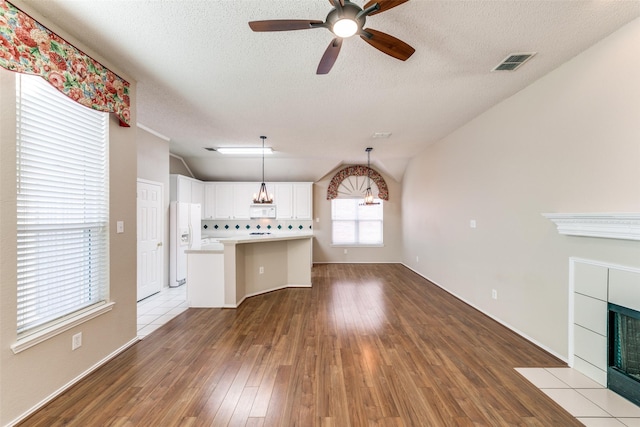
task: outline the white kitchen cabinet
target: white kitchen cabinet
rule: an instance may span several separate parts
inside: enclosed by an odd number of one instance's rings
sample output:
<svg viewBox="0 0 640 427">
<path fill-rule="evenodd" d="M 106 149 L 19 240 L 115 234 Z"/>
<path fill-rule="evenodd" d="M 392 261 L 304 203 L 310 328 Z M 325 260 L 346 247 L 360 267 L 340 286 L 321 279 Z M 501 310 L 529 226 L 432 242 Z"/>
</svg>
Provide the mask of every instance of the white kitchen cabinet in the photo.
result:
<svg viewBox="0 0 640 427">
<path fill-rule="evenodd" d="M 214 200 L 212 210 L 213 210 L 215 219 L 250 219 L 250 206 L 252 203 L 253 194 L 259 190 L 260 183 L 225 183 L 219 182 L 213 184 L 213 188 L 209 190 L 208 194 L 214 193 Z"/>
<path fill-rule="evenodd" d="M 217 183 L 211 182 L 205 182 L 204 185 L 204 191 L 203 214 L 203 219 L 216 219 L 215 205 L 216 206 L 215 202 L 216 192 Z"/>
<path fill-rule="evenodd" d="M 234 212 L 233 211 L 234 200 L 233 183 L 215 183 L 215 219 L 233 219 Z"/>
<path fill-rule="evenodd" d="M 313 215 L 312 208 L 312 183 L 292 183 L 293 191 L 293 218 L 301 220 L 311 220 Z"/>
<path fill-rule="evenodd" d="M 290 183 L 275 183 L 277 184 L 272 184 L 274 189 L 274 203 L 276 206 L 276 219 L 293 219 L 293 185 Z"/>
<path fill-rule="evenodd" d="M 191 203 L 195 203 L 199 204 L 203 207 L 204 201 L 204 182 L 197 180 L 191 180 Z"/>
<path fill-rule="evenodd" d="M 246 220 L 250 219 L 250 208 L 254 196 L 259 190 L 260 182 L 204 182 L 203 219 L 233 219 Z M 283 220 L 292 219 L 308 220 L 312 219 L 312 183 L 282 183 L 267 183 L 267 191 L 274 196 L 274 204 L 276 208 L 277 219 Z"/>
<path fill-rule="evenodd" d="M 233 183 L 233 215 L 234 219 L 250 219 L 250 206 L 252 203 L 254 193 L 257 194 L 260 187 L 260 183 Z"/>
<path fill-rule="evenodd" d="M 174 201 L 188 203 L 196 203 L 202 205 L 203 203 L 203 182 L 193 178 L 176 174 L 170 174 L 170 201 Z"/>
<path fill-rule="evenodd" d="M 176 175 L 172 174 L 170 177 L 170 201 L 175 201 L 180 202 L 191 203 L 191 178 L 181 175 Z"/>
</svg>

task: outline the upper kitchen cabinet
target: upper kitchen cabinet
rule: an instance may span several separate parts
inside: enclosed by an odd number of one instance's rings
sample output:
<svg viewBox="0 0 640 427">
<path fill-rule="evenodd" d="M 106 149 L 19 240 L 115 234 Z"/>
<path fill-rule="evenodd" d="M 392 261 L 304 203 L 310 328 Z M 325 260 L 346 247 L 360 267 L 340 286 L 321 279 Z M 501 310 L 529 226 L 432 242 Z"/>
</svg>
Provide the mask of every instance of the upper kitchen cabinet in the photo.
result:
<svg viewBox="0 0 640 427">
<path fill-rule="evenodd" d="M 293 187 L 291 183 L 276 183 L 272 184 L 274 192 L 274 203 L 276 206 L 276 219 L 293 219 Z"/>
<path fill-rule="evenodd" d="M 204 219 L 250 219 L 250 206 L 252 202 L 253 194 L 258 191 L 260 183 L 239 183 L 217 182 L 207 182 L 205 185 L 205 204 Z"/>
<path fill-rule="evenodd" d="M 202 219 L 215 219 L 216 217 L 215 207 L 216 189 L 217 184 L 213 182 L 203 182 L 204 190 L 203 192 L 204 196 L 204 201 L 203 206 Z"/>
<path fill-rule="evenodd" d="M 293 183 L 293 219 L 306 220 L 311 220 L 313 215 L 312 202 L 312 183 Z"/>
<path fill-rule="evenodd" d="M 276 206 L 276 211 L 277 219 L 294 219 L 307 220 L 312 219 L 312 183 L 274 183 L 273 186 L 275 190 L 274 195 L 274 203 Z"/>
<path fill-rule="evenodd" d="M 253 203 L 253 198 L 260 188 L 260 183 L 256 182 L 204 182 L 204 188 L 203 219 L 216 219 L 220 220 L 231 219 L 250 219 L 250 207 Z M 310 220 L 313 214 L 312 205 L 312 183 L 279 183 L 267 183 L 267 191 L 274 194 L 274 204 L 276 208 L 276 219 L 283 220 L 291 219 Z"/>
<path fill-rule="evenodd" d="M 257 195 L 260 187 L 260 183 L 233 183 L 233 209 L 234 219 L 250 219 L 250 206 L 253 202 L 254 194 Z"/>
<path fill-rule="evenodd" d="M 170 177 L 170 201 L 175 201 L 189 203 L 196 203 L 202 206 L 204 201 L 204 191 L 203 183 L 200 181 L 183 175 L 171 174 Z"/>
</svg>

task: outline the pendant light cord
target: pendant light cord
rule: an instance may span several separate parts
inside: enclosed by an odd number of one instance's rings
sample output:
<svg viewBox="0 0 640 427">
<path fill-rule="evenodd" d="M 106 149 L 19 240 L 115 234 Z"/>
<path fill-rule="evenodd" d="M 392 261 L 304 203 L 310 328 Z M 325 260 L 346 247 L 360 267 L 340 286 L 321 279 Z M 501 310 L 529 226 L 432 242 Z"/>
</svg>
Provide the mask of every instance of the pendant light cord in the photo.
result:
<svg viewBox="0 0 640 427">
<path fill-rule="evenodd" d="M 262 180 L 263 184 L 265 182 L 264 175 L 264 152 L 265 142 L 266 136 L 261 136 L 262 142 Z"/>
</svg>

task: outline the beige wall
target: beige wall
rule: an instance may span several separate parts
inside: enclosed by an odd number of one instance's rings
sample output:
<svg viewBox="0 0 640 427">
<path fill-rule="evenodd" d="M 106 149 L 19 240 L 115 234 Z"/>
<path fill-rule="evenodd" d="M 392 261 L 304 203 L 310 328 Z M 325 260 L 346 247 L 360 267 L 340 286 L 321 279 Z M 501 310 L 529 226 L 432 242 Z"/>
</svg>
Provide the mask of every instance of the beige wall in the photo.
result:
<svg viewBox="0 0 640 427">
<path fill-rule="evenodd" d="M 163 220 L 165 225 L 164 230 L 164 253 L 163 286 L 168 287 L 169 281 L 169 217 L 170 195 L 169 162 L 170 162 L 169 147 L 169 141 L 137 127 L 136 143 L 137 145 L 137 177 L 141 179 L 148 180 L 161 183 L 163 187 L 163 205 L 164 209 Z"/>
<path fill-rule="evenodd" d="M 409 266 L 448 290 L 564 358 L 568 355 L 568 281 L 569 257 L 574 256 L 638 267 L 640 263 L 640 242 L 565 236 L 558 235 L 553 223 L 540 215 L 545 212 L 640 212 L 640 43 L 640 18 L 612 35 L 427 149 L 411 161 L 405 174 L 402 206 L 404 247 L 403 260 Z M 498 291 L 498 300 L 491 299 L 492 288 Z M 470 228 L 471 219 L 477 220 L 477 229 Z"/>
<path fill-rule="evenodd" d="M 384 247 L 331 247 L 331 202 L 327 198 L 327 191 L 330 181 L 339 169 L 337 169 L 314 184 L 313 188 L 314 232 L 313 261 L 319 263 L 401 262 L 402 250 L 401 217 L 400 209 L 401 205 L 402 189 L 401 185 L 390 177 L 381 173 L 387 184 L 389 191 L 389 201 L 384 203 L 383 207 L 384 223 Z M 343 254 L 346 248 L 348 254 Z M 319 218 L 319 222 L 315 221 Z"/>
<path fill-rule="evenodd" d="M 170 174 L 176 174 L 183 175 L 189 177 L 193 177 L 193 175 L 187 166 L 182 158 L 177 156 L 172 155 L 169 159 L 170 163 Z"/>
<path fill-rule="evenodd" d="M 15 133 L 15 74 L 0 68 L 0 207 L 0 425 L 5 425 L 26 413 L 112 354 L 136 340 L 136 128 L 122 128 L 114 117 L 109 118 L 110 196 L 110 298 L 115 304 L 111 311 L 17 354 L 12 353 L 10 346 L 16 342 L 16 254 Z M 54 26 L 49 27 L 87 53 L 92 54 L 90 50 Z M 83 334 L 82 347 L 71 352 L 71 336 L 79 332 Z M 17 0 L 17 5 L 44 24 L 48 23 Z M 125 234 L 115 234 L 115 223 L 119 220 L 125 222 Z M 135 107 L 135 83 L 128 80 L 132 83 L 131 100 Z M 135 108 L 132 108 L 132 123 L 136 122 Z M 127 79 L 118 69 L 111 69 Z M 109 67 L 99 56 L 93 56 Z"/>
</svg>

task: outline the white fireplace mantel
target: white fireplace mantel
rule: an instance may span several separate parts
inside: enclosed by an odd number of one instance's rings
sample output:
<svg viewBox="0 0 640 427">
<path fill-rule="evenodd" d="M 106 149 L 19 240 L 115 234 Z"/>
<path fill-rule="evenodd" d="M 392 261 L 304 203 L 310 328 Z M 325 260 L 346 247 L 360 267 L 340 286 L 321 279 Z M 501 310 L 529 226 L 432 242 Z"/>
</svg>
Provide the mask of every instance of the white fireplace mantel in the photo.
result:
<svg viewBox="0 0 640 427">
<path fill-rule="evenodd" d="M 640 213 L 543 213 L 542 215 L 556 224 L 558 232 L 565 235 L 603 238 L 633 240 L 640 240 Z"/>
</svg>

